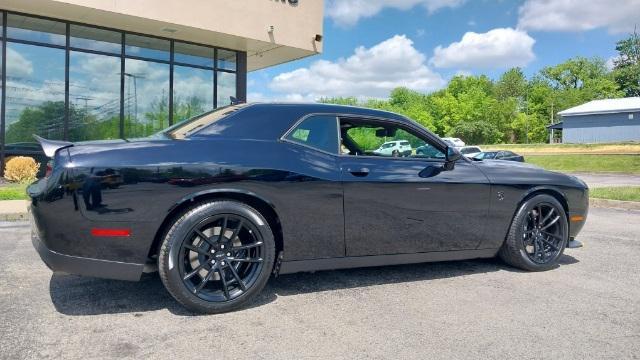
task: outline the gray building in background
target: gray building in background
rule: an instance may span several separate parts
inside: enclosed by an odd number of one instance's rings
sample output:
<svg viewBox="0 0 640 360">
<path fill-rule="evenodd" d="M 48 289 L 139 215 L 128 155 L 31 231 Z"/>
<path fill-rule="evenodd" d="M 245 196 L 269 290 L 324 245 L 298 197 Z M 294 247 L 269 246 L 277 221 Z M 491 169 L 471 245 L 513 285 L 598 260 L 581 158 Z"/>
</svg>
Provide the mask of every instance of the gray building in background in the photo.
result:
<svg viewBox="0 0 640 360">
<path fill-rule="evenodd" d="M 596 100 L 559 112 L 562 122 L 548 127 L 552 129 L 562 129 L 562 143 L 608 143 L 613 142 L 640 141 L 640 97 L 630 97 L 628 98 Z"/>
</svg>

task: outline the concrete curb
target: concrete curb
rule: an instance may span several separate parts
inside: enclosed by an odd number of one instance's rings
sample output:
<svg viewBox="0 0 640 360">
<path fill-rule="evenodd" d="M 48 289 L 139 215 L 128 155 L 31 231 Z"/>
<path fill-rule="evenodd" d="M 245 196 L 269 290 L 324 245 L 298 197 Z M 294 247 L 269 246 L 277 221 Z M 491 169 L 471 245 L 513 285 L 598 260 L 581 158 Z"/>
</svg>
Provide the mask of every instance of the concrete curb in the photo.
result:
<svg viewBox="0 0 640 360">
<path fill-rule="evenodd" d="M 605 208 L 609 208 L 629 210 L 640 210 L 640 202 L 630 201 L 624 201 L 604 199 L 590 198 L 590 207 Z"/>
<path fill-rule="evenodd" d="M 28 219 L 28 211 L 29 201 L 25 200 L 4 200 L 0 202 L 0 221 L 23 221 Z"/>
<path fill-rule="evenodd" d="M 0 214 L 0 221 L 12 221 L 10 222 L 19 221 L 25 221 L 29 219 L 28 217 L 28 213 L 24 212 L 26 213 L 4 213 Z"/>
</svg>

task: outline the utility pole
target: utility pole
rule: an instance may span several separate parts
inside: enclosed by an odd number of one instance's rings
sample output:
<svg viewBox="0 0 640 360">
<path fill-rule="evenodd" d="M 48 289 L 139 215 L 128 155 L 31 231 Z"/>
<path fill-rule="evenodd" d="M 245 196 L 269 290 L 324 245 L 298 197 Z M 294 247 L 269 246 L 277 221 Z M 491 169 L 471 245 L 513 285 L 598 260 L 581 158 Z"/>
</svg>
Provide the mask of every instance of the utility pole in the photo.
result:
<svg viewBox="0 0 640 360">
<path fill-rule="evenodd" d="M 551 125 L 554 125 L 554 103 L 552 99 L 551 106 L 550 121 Z M 550 143 L 551 144 L 555 143 L 554 142 L 554 130 L 555 129 L 551 128 Z"/>
<path fill-rule="evenodd" d="M 125 72 L 123 75 L 133 79 L 134 95 L 134 117 L 136 124 L 138 121 L 138 115 L 137 94 L 137 79 L 140 78 L 142 79 L 146 77 L 144 75 L 128 73 Z M 130 85 L 129 83 L 128 92 L 128 101 L 130 101 Z M 130 104 L 128 102 L 127 106 L 130 108 Z M 133 122 L 129 121 L 130 125 Z M 130 114 L 130 110 L 129 109 L 129 114 Z"/>
<path fill-rule="evenodd" d="M 134 95 L 134 116 L 137 122 L 138 113 L 137 98 L 137 79 L 140 78 L 142 79 L 146 77 L 140 74 L 124 73 L 124 75 L 133 79 Z"/>
<path fill-rule="evenodd" d="M 529 115 L 529 106 L 528 108 L 529 102 L 529 89 L 527 88 L 525 104 L 525 134 L 526 144 L 530 143 L 529 142 L 528 132 L 529 128 L 528 129 Z"/>
</svg>

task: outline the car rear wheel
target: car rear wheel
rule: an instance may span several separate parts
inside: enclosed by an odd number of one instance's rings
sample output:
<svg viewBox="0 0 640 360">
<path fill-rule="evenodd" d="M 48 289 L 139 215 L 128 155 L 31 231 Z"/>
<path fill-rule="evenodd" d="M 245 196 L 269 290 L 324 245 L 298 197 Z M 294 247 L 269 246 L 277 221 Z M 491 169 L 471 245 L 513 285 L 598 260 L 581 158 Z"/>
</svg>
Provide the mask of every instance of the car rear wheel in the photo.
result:
<svg viewBox="0 0 640 360">
<path fill-rule="evenodd" d="M 270 276 L 275 256 L 275 245 L 273 235 L 268 223 L 260 213 L 248 205 L 233 201 L 214 201 L 200 204 L 187 211 L 175 221 L 165 236 L 159 255 L 159 272 L 164 285 L 172 296 L 190 310 L 205 313 L 219 313 L 237 309 L 255 297 L 265 286 Z"/>
<path fill-rule="evenodd" d="M 499 256 L 508 264 L 518 268 L 530 271 L 543 271 L 556 267 L 559 259 L 567 245 L 568 237 L 568 223 L 566 214 L 562 205 L 553 197 L 549 195 L 541 194 L 528 199 L 519 209 L 514 218 L 505 242 L 499 252 Z"/>
</svg>

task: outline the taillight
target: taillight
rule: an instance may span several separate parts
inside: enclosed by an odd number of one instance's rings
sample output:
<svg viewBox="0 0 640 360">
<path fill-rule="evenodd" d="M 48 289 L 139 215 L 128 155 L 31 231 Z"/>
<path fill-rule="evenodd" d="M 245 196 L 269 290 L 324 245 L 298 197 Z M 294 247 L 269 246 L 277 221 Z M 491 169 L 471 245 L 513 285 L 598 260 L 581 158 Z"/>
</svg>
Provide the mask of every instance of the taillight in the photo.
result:
<svg viewBox="0 0 640 360">
<path fill-rule="evenodd" d="M 51 160 L 49 160 L 46 165 L 46 170 L 45 177 L 49 177 L 51 175 L 53 168 L 53 161 Z"/>
</svg>

